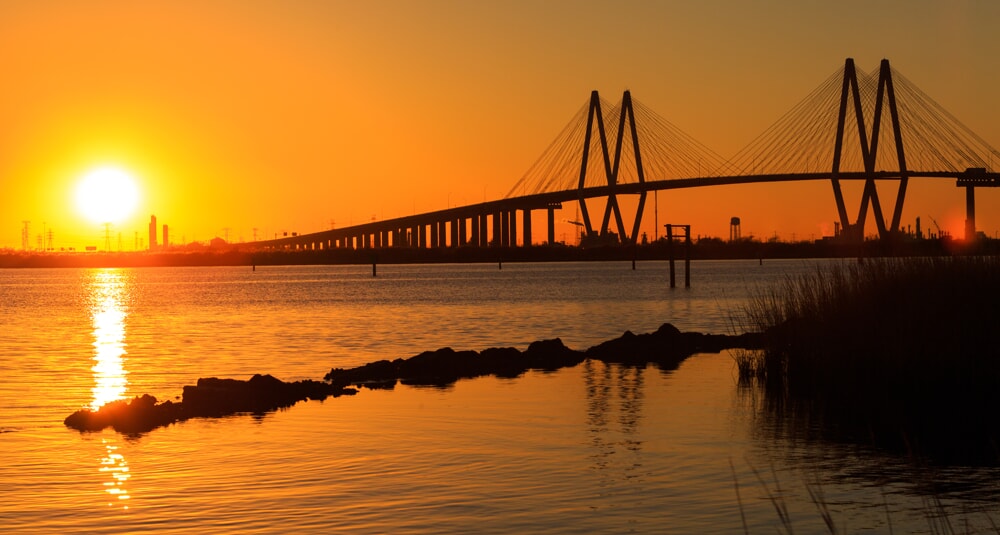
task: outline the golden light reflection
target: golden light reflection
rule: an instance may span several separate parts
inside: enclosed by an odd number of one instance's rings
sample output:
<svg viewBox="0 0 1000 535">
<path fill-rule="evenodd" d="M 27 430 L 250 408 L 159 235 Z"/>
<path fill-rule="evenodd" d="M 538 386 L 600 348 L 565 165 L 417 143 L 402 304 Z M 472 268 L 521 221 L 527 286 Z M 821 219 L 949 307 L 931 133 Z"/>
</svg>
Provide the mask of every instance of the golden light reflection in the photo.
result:
<svg viewBox="0 0 1000 535">
<path fill-rule="evenodd" d="M 127 292 L 126 281 L 119 270 L 103 270 L 94 272 L 90 287 L 91 308 L 94 330 L 94 364 L 92 368 L 95 383 L 92 389 L 93 398 L 91 409 L 96 410 L 107 403 L 124 398 L 128 384 L 127 373 L 124 366 L 126 353 L 125 332 L 125 321 L 127 314 L 124 303 Z"/>
<path fill-rule="evenodd" d="M 117 504 L 121 505 L 122 509 L 128 509 L 128 501 L 130 496 L 125 485 L 131 476 L 129 466 L 123 455 L 117 452 L 119 447 L 104 439 L 106 450 L 106 456 L 102 458 L 100 472 L 109 476 L 108 480 L 103 482 L 106 492 L 109 496 L 108 506 L 113 507 Z"/>
</svg>

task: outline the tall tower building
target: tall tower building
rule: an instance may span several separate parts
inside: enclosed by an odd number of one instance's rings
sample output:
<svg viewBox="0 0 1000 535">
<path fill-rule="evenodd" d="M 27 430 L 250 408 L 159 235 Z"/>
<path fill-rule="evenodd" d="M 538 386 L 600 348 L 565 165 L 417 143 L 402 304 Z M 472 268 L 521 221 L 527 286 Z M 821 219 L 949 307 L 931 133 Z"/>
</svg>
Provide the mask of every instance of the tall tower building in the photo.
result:
<svg viewBox="0 0 1000 535">
<path fill-rule="evenodd" d="M 149 250 L 157 250 L 157 225 L 156 216 L 152 214 L 149 226 Z"/>
</svg>

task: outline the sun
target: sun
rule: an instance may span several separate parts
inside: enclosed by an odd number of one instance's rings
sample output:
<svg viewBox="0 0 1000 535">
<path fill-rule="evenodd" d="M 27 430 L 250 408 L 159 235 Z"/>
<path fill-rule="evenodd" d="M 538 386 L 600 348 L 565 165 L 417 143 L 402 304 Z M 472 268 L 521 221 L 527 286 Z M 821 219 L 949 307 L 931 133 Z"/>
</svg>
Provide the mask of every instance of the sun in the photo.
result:
<svg viewBox="0 0 1000 535">
<path fill-rule="evenodd" d="M 76 206 L 80 213 L 89 220 L 95 223 L 118 223 L 133 213 L 137 206 L 139 199 L 139 191 L 135 180 L 127 171 L 114 167 L 100 167 L 89 172 L 81 177 L 76 189 Z"/>
</svg>

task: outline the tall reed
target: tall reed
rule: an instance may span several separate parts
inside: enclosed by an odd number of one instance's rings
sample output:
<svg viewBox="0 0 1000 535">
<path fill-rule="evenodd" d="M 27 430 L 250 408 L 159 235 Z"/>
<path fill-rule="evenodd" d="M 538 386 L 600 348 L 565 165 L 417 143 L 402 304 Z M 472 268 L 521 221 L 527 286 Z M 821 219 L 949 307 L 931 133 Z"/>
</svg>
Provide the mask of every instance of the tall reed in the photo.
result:
<svg viewBox="0 0 1000 535">
<path fill-rule="evenodd" d="M 996 257 L 937 257 L 917 259 L 867 259 L 862 262 L 844 262 L 802 277 L 787 280 L 782 287 L 758 294 L 743 310 L 748 329 L 764 333 L 764 350 L 750 358 L 744 356 L 739 368 L 741 381 L 761 384 L 775 410 L 795 409 L 845 431 L 929 451 L 944 445 L 988 445 L 1000 428 L 1000 343 L 1000 260 Z"/>
</svg>

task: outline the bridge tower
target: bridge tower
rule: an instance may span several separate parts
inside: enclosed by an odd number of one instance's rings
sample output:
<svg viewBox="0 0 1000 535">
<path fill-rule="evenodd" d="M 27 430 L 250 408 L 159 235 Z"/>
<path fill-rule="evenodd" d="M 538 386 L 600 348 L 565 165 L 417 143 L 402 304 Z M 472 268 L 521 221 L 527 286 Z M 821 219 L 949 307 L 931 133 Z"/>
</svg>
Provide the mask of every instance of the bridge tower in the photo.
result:
<svg viewBox="0 0 1000 535">
<path fill-rule="evenodd" d="M 903 204 L 909 175 L 907 168 L 890 66 L 887 59 L 881 60 L 870 142 L 868 136 L 855 66 L 853 58 L 848 58 L 845 64 L 831 177 L 834 195 L 843 232 L 855 240 L 862 240 L 869 202 L 872 207 L 880 238 L 885 238 L 898 233 Z M 864 163 L 865 182 L 858 216 L 855 223 L 850 223 L 839 179 L 848 104 L 853 104 L 858 130 L 858 138 Z M 883 213 L 874 177 L 883 106 L 887 99 L 893 131 L 899 169 L 899 184 L 891 221 L 887 226 Z"/>
<path fill-rule="evenodd" d="M 645 183 L 641 154 L 633 106 L 630 91 L 626 90 L 623 95 L 615 145 L 613 161 L 610 155 L 599 95 L 597 90 L 592 91 L 583 148 L 578 189 L 578 200 L 587 236 L 592 237 L 596 235 L 608 236 L 612 213 L 622 242 L 635 243 L 638 235 L 647 194 L 645 190 L 640 193 L 634 222 L 630 233 L 627 232 L 616 194 L 626 122 L 628 123 L 638 182 Z M 595 119 L 603 159 L 608 197 L 599 232 L 595 232 L 585 200 L 586 178 Z"/>
</svg>

